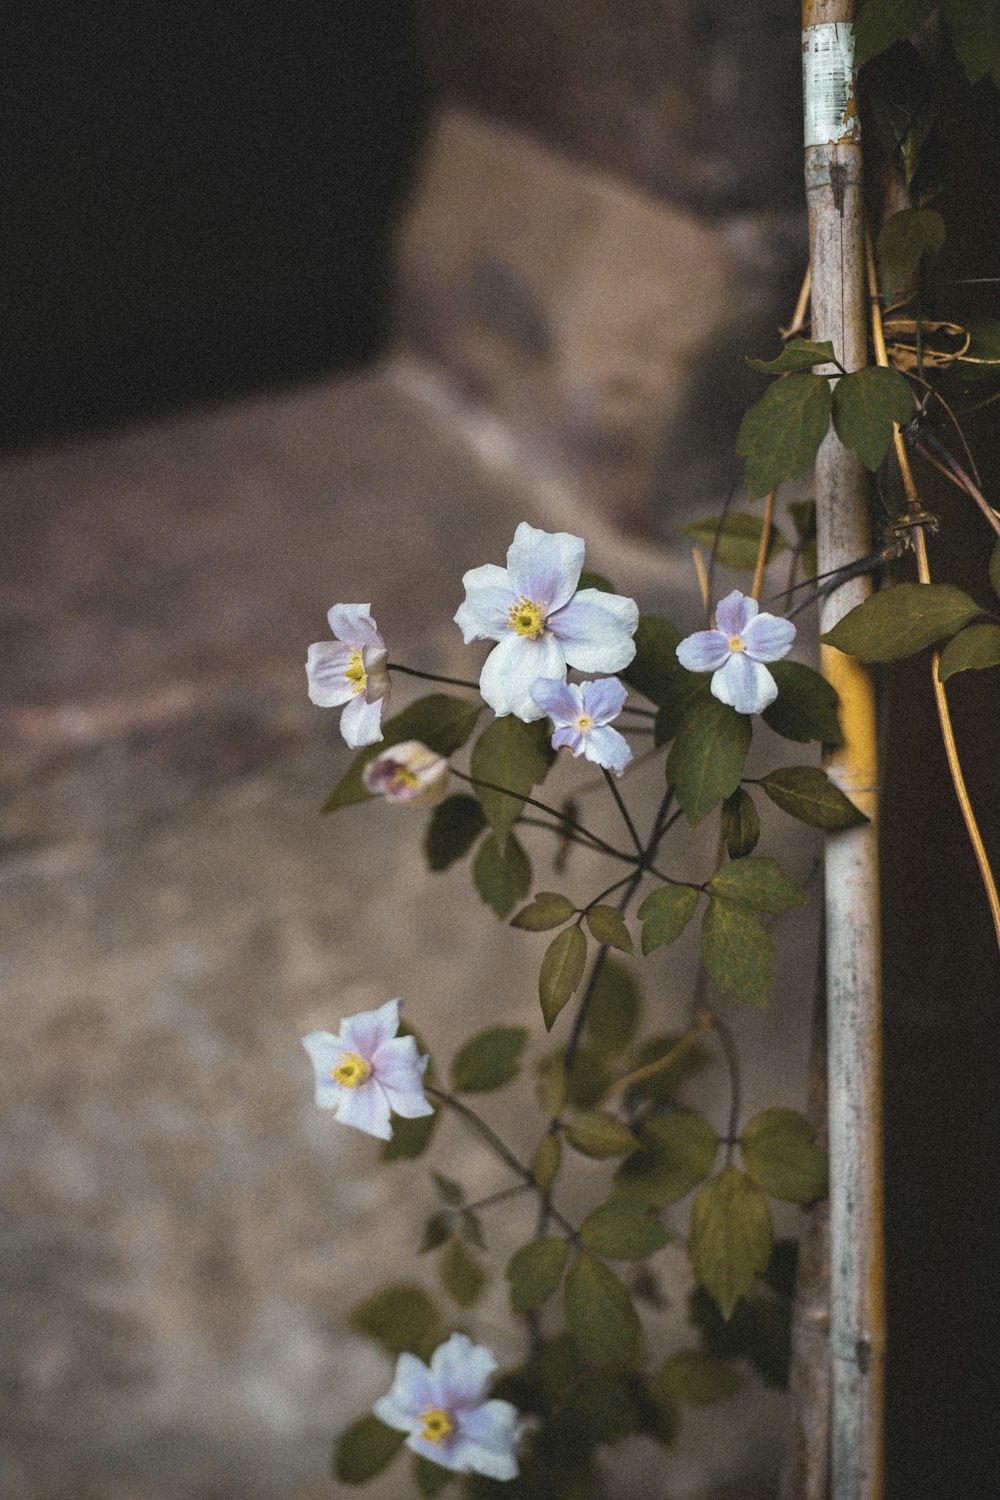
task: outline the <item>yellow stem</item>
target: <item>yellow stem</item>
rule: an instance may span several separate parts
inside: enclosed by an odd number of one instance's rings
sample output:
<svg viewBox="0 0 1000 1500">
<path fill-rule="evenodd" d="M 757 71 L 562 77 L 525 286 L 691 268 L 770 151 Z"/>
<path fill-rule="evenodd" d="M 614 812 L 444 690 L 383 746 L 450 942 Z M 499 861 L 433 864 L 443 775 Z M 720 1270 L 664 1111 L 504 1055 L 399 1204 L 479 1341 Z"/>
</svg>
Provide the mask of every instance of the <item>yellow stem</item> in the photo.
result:
<svg viewBox="0 0 1000 1500">
<path fill-rule="evenodd" d="M 712 1026 L 714 1018 L 710 1011 L 702 1010 L 693 1026 L 665 1056 L 626 1075 L 615 1082 L 606 1090 L 601 1102 L 605 1104 L 615 1096 L 638 1083 L 643 1082 L 666 1071 L 677 1063 L 691 1048 L 702 1034 Z"/>
<path fill-rule="evenodd" d="M 751 590 L 751 596 L 759 602 L 772 531 L 775 494 L 773 490 L 766 495 L 761 536 Z"/>
<path fill-rule="evenodd" d="M 793 314 L 791 324 L 786 328 L 779 329 L 782 339 L 788 339 L 799 333 L 804 326 L 809 305 L 811 290 L 811 264 L 808 263 Z"/>
<path fill-rule="evenodd" d="M 709 580 L 703 556 L 700 549 L 696 546 L 692 548 L 692 557 L 704 609 L 707 617 L 710 613 Z"/>
</svg>

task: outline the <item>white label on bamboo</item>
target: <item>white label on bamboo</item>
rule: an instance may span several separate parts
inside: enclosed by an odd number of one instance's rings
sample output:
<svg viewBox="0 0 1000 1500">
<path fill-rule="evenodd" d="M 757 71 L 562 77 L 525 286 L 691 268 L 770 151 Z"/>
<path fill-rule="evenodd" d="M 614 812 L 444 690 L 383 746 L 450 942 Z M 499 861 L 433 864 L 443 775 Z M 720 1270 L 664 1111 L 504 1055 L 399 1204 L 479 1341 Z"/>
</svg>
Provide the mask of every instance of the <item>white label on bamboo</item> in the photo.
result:
<svg viewBox="0 0 1000 1500">
<path fill-rule="evenodd" d="M 821 23 L 807 28 L 802 32 L 804 100 L 805 147 L 809 147 L 859 139 L 860 135 L 853 81 L 854 36 L 852 23 Z"/>
</svg>

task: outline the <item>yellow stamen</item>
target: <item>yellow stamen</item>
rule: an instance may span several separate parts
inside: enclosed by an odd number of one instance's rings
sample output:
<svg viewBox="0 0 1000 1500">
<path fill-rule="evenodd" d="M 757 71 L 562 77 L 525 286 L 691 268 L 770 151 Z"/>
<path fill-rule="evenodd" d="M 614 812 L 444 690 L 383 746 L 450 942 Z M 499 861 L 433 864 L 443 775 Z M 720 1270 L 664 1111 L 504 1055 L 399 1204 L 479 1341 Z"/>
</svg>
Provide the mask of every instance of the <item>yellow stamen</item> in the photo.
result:
<svg viewBox="0 0 1000 1500">
<path fill-rule="evenodd" d="M 544 631 L 545 623 L 541 602 L 531 601 L 522 595 L 510 608 L 507 615 L 508 626 L 521 636 L 536 640 Z"/>
<path fill-rule="evenodd" d="M 364 665 L 362 652 L 361 648 L 353 648 L 351 654 L 350 661 L 344 675 L 348 682 L 352 684 L 352 692 L 356 695 L 365 691 L 367 682 L 367 676 Z"/>
<path fill-rule="evenodd" d="M 733 652 L 744 652 L 746 648 L 743 641 L 739 635 L 730 635 L 728 643 L 729 649 Z"/>
<path fill-rule="evenodd" d="M 589 715 L 581 714 L 575 722 L 576 728 L 582 733 L 586 733 L 593 728 L 594 721 Z"/>
<path fill-rule="evenodd" d="M 419 789 L 420 785 L 419 777 L 405 766 L 400 764 L 393 773 L 391 785 L 393 789 L 405 787 L 415 790 Z"/>
<path fill-rule="evenodd" d="M 341 1053 L 340 1060 L 331 1072 L 331 1077 L 340 1084 L 348 1088 L 355 1088 L 365 1084 L 372 1074 L 372 1068 L 370 1064 L 356 1053 L 346 1051 Z"/>
<path fill-rule="evenodd" d="M 439 1447 L 454 1429 L 450 1416 L 444 1409 L 429 1407 L 420 1413 L 424 1426 L 419 1436 Z"/>
</svg>

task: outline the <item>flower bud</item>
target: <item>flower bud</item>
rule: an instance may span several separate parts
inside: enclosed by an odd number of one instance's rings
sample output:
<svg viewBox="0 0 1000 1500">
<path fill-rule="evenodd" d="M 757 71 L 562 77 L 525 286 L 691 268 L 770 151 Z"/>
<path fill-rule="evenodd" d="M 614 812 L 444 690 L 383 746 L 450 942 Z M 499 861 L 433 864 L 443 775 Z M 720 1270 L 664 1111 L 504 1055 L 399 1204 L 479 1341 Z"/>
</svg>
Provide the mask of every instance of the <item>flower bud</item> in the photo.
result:
<svg viewBox="0 0 1000 1500">
<path fill-rule="evenodd" d="M 363 779 L 365 787 L 372 795 L 383 796 L 392 801 L 421 805 L 436 803 L 444 797 L 449 777 L 448 761 L 419 741 L 411 740 L 387 748 L 368 764 L 364 772 Z"/>
</svg>

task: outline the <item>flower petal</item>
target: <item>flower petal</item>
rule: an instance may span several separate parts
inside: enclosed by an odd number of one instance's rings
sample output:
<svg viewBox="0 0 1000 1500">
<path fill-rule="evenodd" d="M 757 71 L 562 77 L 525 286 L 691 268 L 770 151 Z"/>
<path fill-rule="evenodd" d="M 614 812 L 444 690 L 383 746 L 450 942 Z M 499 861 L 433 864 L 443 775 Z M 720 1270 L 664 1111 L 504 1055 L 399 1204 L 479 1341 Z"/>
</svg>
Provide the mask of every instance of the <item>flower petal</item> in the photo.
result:
<svg viewBox="0 0 1000 1500">
<path fill-rule="evenodd" d="M 346 706 L 340 720 L 341 733 L 348 746 L 355 749 L 379 742 L 383 739 L 381 728 L 381 717 L 384 698 L 369 703 L 364 694 L 355 694 Z"/>
<path fill-rule="evenodd" d="M 539 678 L 532 684 L 531 695 L 534 701 L 555 724 L 573 723 L 583 710 L 583 700 L 579 687 L 557 678 Z"/>
<path fill-rule="evenodd" d="M 633 637 L 638 624 L 638 606 L 633 599 L 595 589 L 582 589 L 565 606 L 549 616 L 548 628 L 561 644 L 567 663 L 583 672 L 616 672 L 629 664 L 635 655 L 636 648 Z"/>
<path fill-rule="evenodd" d="M 393 1112 L 407 1118 L 415 1118 L 434 1113 L 434 1108 L 426 1098 L 422 1080 L 428 1059 L 419 1055 L 415 1038 L 409 1035 L 380 1044 L 372 1059 L 372 1067 L 378 1082 L 385 1091 Z"/>
<path fill-rule="evenodd" d="M 448 1409 L 472 1407 L 482 1400 L 488 1389 L 490 1380 L 497 1367 L 497 1360 L 487 1347 L 474 1345 L 465 1334 L 453 1333 L 449 1339 L 435 1350 L 430 1363 L 430 1370 L 439 1387 L 442 1406 Z"/>
<path fill-rule="evenodd" d="M 693 634 L 683 639 L 676 648 L 677 660 L 688 670 L 698 672 L 716 671 L 723 667 L 732 653 L 729 644 L 729 637 L 718 630 L 705 630 Z"/>
<path fill-rule="evenodd" d="M 548 533 L 522 522 L 517 527 L 513 541 L 507 552 L 507 572 L 516 594 L 543 605 L 546 612 L 558 609 L 570 599 L 578 583 L 584 560 L 585 544 L 583 539 L 567 533 Z"/>
<path fill-rule="evenodd" d="M 358 1053 L 365 1061 L 371 1063 L 381 1046 L 395 1037 L 398 1030 L 402 998 L 394 998 L 375 1010 L 358 1013 L 341 1021 L 340 1038 L 343 1046 Z"/>
<path fill-rule="evenodd" d="M 328 612 L 328 620 L 332 633 L 340 640 L 353 647 L 372 647 L 384 649 L 386 644 L 378 631 L 370 612 L 371 603 L 362 604 L 335 604 Z"/>
<path fill-rule="evenodd" d="M 776 682 L 766 667 L 752 660 L 744 653 L 733 653 L 725 666 L 714 674 L 711 683 L 711 692 L 717 699 L 734 707 L 738 713 L 746 714 L 759 713 L 777 698 L 778 690 Z"/>
<path fill-rule="evenodd" d="M 348 702 L 354 694 L 354 685 L 346 679 L 346 673 L 352 654 L 352 648 L 337 642 L 320 642 L 309 645 L 306 666 L 309 700 L 319 707 L 338 707 Z"/>
<path fill-rule="evenodd" d="M 554 749 L 569 748 L 575 756 L 579 756 L 584 750 L 584 737 L 581 731 L 573 724 L 562 724 L 555 728 L 551 742 Z"/>
<path fill-rule="evenodd" d="M 596 726 L 584 736 L 584 754 L 586 759 L 620 775 L 632 761 L 633 753 L 627 741 L 619 731 L 607 726 Z"/>
<path fill-rule="evenodd" d="M 456 1457 L 465 1468 L 498 1480 L 508 1480 L 517 1476 L 518 1466 L 513 1452 L 521 1436 L 523 1425 L 516 1407 L 504 1400 L 492 1399 L 461 1415 L 459 1423 L 460 1440 L 456 1445 Z"/>
<path fill-rule="evenodd" d="M 505 629 L 503 636 L 485 661 L 480 678 L 480 690 L 484 699 L 499 717 L 511 713 L 526 723 L 545 717 L 545 712 L 531 696 L 531 687 L 538 678 L 559 678 L 565 676 L 565 659 L 558 643 L 547 632 L 534 640 Z"/>
<path fill-rule="evenodd" d="M 384 1422 L 397 1430 L 408 1430 L 426 1408 L 437 1404 L 438 1398 L 437 1386 L 426 1365 L 412 1353 L 404 1352 L 398 1356 L 393 1382 L 389 1392 L 375 1403 L 372 1410 Z"/>
<path fill-rule="evenodd" d="M 617 677 L 608 677 L 589 682 L 584 682 L 581 686 L 584 711 L 599 726 L 607 724 L 621 712 L 627 697 L 627 690 Z"/>
<path fill-rule="evenodd" d="M 362 661 L 366 676 L 365 696 L 369 703 L 382 699 L 388 700 L 390 689 L 390 680 L 386 665 L 388 653 L 384 648 L 371 648 L 367 647 L 362 649 Z"/>
<path fill-rule="evenodd" d="M 466 644 L 482 639 L 499 640 L 507 631 L 507 614 L 517 596 L 506 569 L 492 564 L 487 564 L 466 572 L 462 581 L 466 591 L 466 598 L 454 616 L 455 623 L 459 625 Z"/>
<path fill-rule="evenodd" d="M 336 1109 L 342 1089 L 340 1084 L 332 1078 L 332 1070 L 344 1050 L 343 1042 L 339 1036 L 323 1031 L 317 1031 L 303 1038 L 302 1043 L 312 1062 L 315 1075 L 315 1103 L 322 1109 Z"/>
<path fill-rule="evenodd" d="M 749 623 L 742 634 L 746 653 L 751 659 L 760 662 L 769 662 L 781 659 L 790 650 L 796 635 L 796 627 L 793 622 L 767 613 L 761 613 Z"/>
<path fill-rule="evenodd" d="M 365 1083 L 355 1088 L 341 1088 L 335 1116 L 337 1120 L 381 1139 L 392 1139 L 390 1104 L 385 1093 L 374 1078 Z"/>
<path fill-rule="evenodd" d="M 717 629 L 728 637 L 735 635 L 742 636 L 747 625 L 757 615 L 759 607 L 757 601 L 751 597 L 743 595 L 739 590 L 734 590 L 719 602 L 716 611 Z"/>
</svg>

